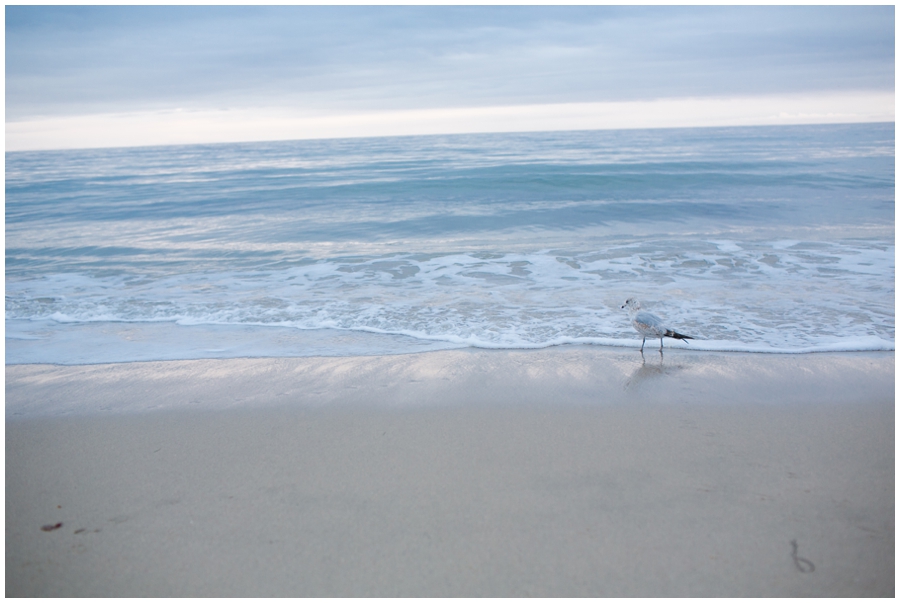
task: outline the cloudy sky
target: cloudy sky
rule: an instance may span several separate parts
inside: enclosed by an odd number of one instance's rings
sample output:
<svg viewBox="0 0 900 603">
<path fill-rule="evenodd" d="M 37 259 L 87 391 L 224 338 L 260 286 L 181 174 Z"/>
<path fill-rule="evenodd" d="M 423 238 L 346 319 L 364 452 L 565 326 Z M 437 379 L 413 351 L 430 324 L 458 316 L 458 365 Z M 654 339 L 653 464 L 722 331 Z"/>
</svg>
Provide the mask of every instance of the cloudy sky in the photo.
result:
<svg viewBox="0 0 900 603">
<path fill-rule="evenodd" d="M 471 7 L 82 7 L 6 6 L 6 150 L 457 132 L 894 120 L 894 7 Z"/>
</svg>

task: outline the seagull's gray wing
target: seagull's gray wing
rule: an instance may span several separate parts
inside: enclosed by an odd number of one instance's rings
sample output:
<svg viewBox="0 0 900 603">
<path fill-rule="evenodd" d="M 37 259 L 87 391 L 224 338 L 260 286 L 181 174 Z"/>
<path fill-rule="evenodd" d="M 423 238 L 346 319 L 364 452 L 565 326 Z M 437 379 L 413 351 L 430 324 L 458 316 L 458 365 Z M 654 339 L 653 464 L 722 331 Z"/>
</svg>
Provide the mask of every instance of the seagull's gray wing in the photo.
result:
<svg viewBox="0 0 900 603">
<path fill-rule="evenodd" d="M 667 329 L 663 324 L 661 319 L 657 316 L 648 312 L 638 312 L 634 317 L 633 322 L 636 329 L 643 335 L 657 337 L 662 337 L 665 333 Z"/>
<path fill-rule="evenodd" d="M 665 329 L 661 318 L 651 313 L 644 311 L 636 313 L 634 320 L 650 327 Z"/>
</svg>

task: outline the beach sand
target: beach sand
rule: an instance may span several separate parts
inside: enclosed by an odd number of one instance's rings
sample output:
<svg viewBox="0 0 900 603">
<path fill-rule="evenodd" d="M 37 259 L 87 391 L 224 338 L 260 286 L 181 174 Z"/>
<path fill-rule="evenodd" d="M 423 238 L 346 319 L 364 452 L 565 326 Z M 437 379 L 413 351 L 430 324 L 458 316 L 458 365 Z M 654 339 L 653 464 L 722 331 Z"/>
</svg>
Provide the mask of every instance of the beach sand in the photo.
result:
<svg viewBox="0 0 900 603">
<path fill-rule="evenodd" d="M 23 365 L 6 367 L 6 596 L 894 596 L 894 354 L 890 353 L 779 355 L 702 353 L 678 349 L 659 353 L 572 346 L 532 351 L 463 350 L 380 357 L 210 360 L 77 366 Z"/>
</svg>

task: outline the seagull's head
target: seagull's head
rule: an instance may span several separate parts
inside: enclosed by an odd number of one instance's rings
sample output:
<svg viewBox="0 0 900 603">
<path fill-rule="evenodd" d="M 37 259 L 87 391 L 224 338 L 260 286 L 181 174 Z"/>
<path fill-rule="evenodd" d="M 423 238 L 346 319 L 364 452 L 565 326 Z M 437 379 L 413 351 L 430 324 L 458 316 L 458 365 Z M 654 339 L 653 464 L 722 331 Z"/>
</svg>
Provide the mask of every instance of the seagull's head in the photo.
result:
<svg viewBox="0 0 900 603">
<path fill-rule="evenodd" d="M 639 301 L 634 298 L 629 298 L 621 307 L 621 309 L 625 309 L 631 312 L 635 312 L 641 308 Z"/>
</svg>

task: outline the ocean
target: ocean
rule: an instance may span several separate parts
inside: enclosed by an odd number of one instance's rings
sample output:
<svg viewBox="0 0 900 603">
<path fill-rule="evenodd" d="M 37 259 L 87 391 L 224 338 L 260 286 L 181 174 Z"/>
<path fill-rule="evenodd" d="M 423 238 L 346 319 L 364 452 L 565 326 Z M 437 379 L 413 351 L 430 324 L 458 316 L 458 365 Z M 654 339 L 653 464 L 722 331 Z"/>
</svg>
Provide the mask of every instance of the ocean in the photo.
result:
<svg viewBox="0 0 900 603">
<path fill-rule="evenodd" d="M 882 124 L 482 134 L 6 153 L 6 363 L 83 364 L 171 359 L 395 354 L 463 347 L 513 349 L 573 344 L 638 348 L 642 342 L 620 305 L 631 296 L 694 341 L 666 341 L 666 347 L 727 352 L 791 353 L 894 350 L 894 124 Z"/>
</svg>

